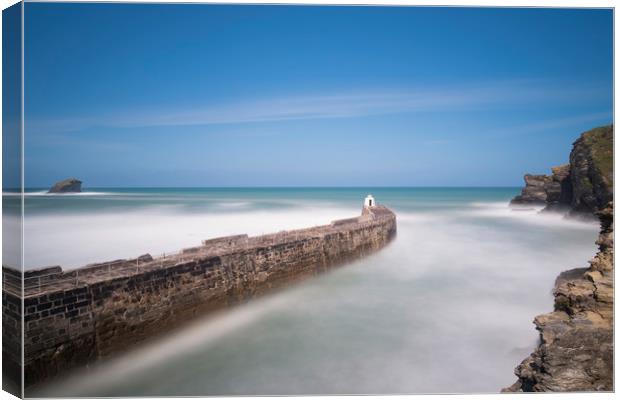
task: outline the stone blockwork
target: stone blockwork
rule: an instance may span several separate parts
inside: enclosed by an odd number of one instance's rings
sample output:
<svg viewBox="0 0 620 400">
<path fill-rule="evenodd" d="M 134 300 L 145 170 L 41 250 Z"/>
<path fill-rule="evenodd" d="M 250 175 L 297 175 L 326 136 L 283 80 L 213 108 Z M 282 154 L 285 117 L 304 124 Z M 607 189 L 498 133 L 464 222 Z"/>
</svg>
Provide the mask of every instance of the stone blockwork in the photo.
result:
<svg viewBox="0 0 620 400">
<path fill-rule="evenodd" d="M 3 390 L 6 390 L 4 384 L 8 382 L 13 385 L 15 389 L 21 387 L 21 376 L 22 364 L 21 359 L 22 337 L 22 307 L 21 296 L 15 296 L 14 293 L 20 294 L 22 289 L 22 281 L 20 273 L 11 269 L 3 268 L 3 273 L 2 280 L 4 289 L 2 293 L 2 347 L 3 353 L 2 357 L 3 369 Z M 21 390 L 13 390 L 11 391 L 15 396 L 20 396 Z"/>
<path fill-rule="evenodd" d="M 50 378 L 72 367 L 90 363 L 175 328 L 198 315 L 240 303 L 295 281 L 318 274 L 330 268 L 371 253 L 385 246 L 396 235 L 396 217 L 390 210 L 382 206 L 364 207 L 362 216 L 334 222 L 328 225 L 255 237 L 241 235 L 205 241 L 202 246 L 186 249 L 172 256 L 154 259 L 147 255 L 135 259 L 88 266 L 64 273 L 59 266 L 29 273 L 25 276 L 24 317 L 25 325 L 24 348 L 25 386 Z M 20 293 L 4 286 L 3 309 L 20 302 Z M 14 357 L 18 352 L 2 348 L 6 357 Z M 12 327 L 18 321 L 8 321 Z"/>
</svg>

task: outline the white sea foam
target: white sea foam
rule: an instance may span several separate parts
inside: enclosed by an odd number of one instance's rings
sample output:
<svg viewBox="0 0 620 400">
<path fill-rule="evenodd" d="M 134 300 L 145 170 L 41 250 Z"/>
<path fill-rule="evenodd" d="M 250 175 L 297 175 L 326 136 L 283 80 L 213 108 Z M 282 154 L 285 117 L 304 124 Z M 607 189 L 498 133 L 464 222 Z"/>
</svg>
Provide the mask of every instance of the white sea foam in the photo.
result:
<svg viewBox="0 0 620 400">
<path fill-rule="evenodd" d="M 23 193 L 25 197 L 30 197 L 47 196 L 51 197 L 56 196 L 61 196 L 65 197 L 74 196 L 105 196 L 122 195 L 126 195 L 127 193 L 112 192 L 94 191 L 71 192 L 65 193 L 50 193 L 46 190 L 41 191 L 31 192 L 25 192 Z M 2 195 L 9 197 L 18 197 L 22 195 L 22 193 L 16 192 L 3 192 Z"/>
<path fill-rule="evenodd" d="M 224 208 L 243 208 L 251 206 L 252 204 L 251 202 L 243 201 L 229 201 L 225 202 L 220 202 L 216 204 L 218 206 Z"/>
<path fill-rule="evenodd" d="M 103 262 L 114 259 L 134 257 L 145 253 L 156 254 L 176 252 L 186 247 L 198 246 L 202 240 L 223 236 L 243 233 L 257 235 L 330 223 L 334 219 L 356 215 L 360 210 L 340 208 L 321 208 L 305 207 L 293 210 L 288 210 L 216 213 L 212 212 L 196 213 L 171 205 L 136 208 L 115 212 L 45 215 L 26 215 L 24 223 L 25 247 L 24 265 L 29 269 L 60 264 L 64 268 L 73 268 L 94 262 Z"/>
<path fill-rule="evenodd" d="M 509 206 L 506 202 L 476 202 L 471 203 L 473 210 L 462 211 L 462 215 L 471 215 L 477 217 L 497 219 L 510 219 L 519 223 L 529 224 L 548 227 L 552 226 L 559 227 L 590 230 L 598 225 L 598 221 L 589 221 L 566 218 L 564 214 L 553 212 L 541 212 L 545 206 L 518 207 L 514 208 Z"/>
<path fill-rule="evenodd" d="M 497 392 L 514 381 L 513 368 L 533 350 L 538 335 L 531 322 L 535 315 L 552 310 L 551 287 L 559 271 L 585 266 L 595 251 L 596 226 L 535 213 L 511 213 L 498 204 L 481 203 L 456 209 L 416 212 L 398 211 L 398 236 L 392 245 L 368 258 L 273 295 L 201 321 L 191 327 L 74 377 L 43 389 L 40 393 L 60 395 L 170 395 L 382 393 L 414 393 Z M 276 212 L 256 211 L 204 217 L 162 214 L 161 209 L 141 210 L 135 221 L 180 234 L 181 229 L 196 230 L 209 221 L 212 234 L 268 231 L 320 223 L 358 213 L 358 208 L 299 208 Z M 136 243 L 135 233 L 151 237 L 153 227 L 122 237 Z M 112 232 L 116 221 L 105 220 Z M 102 240 L 108 233 L 100 232 Z"/>
<path fill-rule="evenodd" d="M 8 214 L 4 214 L 2 218 L 2 265 L 11 267 L 16 269 L 20 269 L 22 264 L 21 261 L 21 236 L 22 232 L 21 217 L 19 216 Z"/>
<path fill-rule="evenodd" d="M 96 191 L 86 191 L 70 193 L 50 193 L 46 191 L 41 192 L 28 192 L 24 194 L 27 196 L 108 196 L 123 195 L 127 195 L 127 193 L 110 192 Z"/>
</svg>

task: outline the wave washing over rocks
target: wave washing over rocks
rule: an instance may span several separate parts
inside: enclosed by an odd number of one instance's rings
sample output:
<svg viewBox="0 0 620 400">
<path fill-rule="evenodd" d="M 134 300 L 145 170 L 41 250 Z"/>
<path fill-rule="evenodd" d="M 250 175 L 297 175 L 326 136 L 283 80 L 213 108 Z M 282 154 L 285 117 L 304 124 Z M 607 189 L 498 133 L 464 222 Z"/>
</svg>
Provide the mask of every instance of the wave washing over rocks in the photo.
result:
<svg viewBox="0 0 620 400">
<path fill-rule="evenodd" d="M 602 224 L 598 240 L 599 251 L 590 262 L 590 267 L 569 270 L 560 274 L 556 280 L 554 290 L 554 312 L 536 316 L 534 322 L 540 334 L 539 346 L 515 370 L 518 380 L 503 392 L 575 391 L 613 391 L 613 264 L 614 254 L 613 219 L 613 125 L 594 129 L 584 133 L 574 144 L 569 165 L 553 168 L 553 175 L 525 175 L 526 186 L 521 195 L 512 200 L 511 205 L 546 204 L 544 211 L 565 211 L 567 216 L 597 216 Z"/>
</svg>

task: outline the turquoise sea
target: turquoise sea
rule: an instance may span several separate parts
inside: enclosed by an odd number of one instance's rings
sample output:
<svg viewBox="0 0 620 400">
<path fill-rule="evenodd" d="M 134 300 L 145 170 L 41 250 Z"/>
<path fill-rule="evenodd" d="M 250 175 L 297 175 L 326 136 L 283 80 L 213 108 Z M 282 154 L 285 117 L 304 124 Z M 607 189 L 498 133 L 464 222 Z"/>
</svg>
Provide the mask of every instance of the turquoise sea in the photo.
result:
<svg viewBox="0 0 620 400">
<path fill-rule="evenodd" d="M 28 269 L 58 264 L 66 268 L 149 253 L 154 255 L 200 244 L 201 240 L 224 235 L 246 233 L 253 235 L 322 224 L 359 214 L 364 197 L 369 193 L 397 214 L 398 236 L 390 246 L 367 258 L 237 308 L 204 319 L 169 336 L 102 363 L 72 373 L 52 383 L 35 388 L 31 395 L 45 396 L 218 395 L 457 393 L 496 392 L 514 382 L 513 368 L 532 351 L 538 338 L 532 322 L 535 315 L 552 310 L 551 288 L 559 271 L 585 266 L 596 250 L 597 224 L 567 220 L 556 214 L 539 214 L 537 210 L 512 211 L 507 204 L 520 188 L 301 188 L 137 189 L 86 188 L 84 193 L 75 195 L 48 195 L 42 190 L 29 190 L 25 198 L 24 263 Z"/>
</svg>

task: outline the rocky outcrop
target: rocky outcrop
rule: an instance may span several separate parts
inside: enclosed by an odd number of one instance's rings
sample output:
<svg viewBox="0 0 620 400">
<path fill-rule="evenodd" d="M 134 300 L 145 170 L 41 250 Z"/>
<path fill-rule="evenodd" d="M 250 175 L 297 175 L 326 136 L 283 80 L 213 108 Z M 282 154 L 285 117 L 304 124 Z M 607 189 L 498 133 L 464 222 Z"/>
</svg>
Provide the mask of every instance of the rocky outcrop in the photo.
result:
<svg viewBox="0 0 620 400">
<path fill-rule="evenodd" d="M 551 168 L 552 174 L 549 181 L 545 186 L 545 193 L 547 194 L 545 211 L 565 212 L 570 209 L 573 194 L 570 171 L 570 164 L 567 164 Z"/>
<path fill-rule="evenodd" d="M 566 213 L 571 216 L 582 217 L 592 217 L 609 202 L 613 200 L 613 125 L 593 129 L 584 133 L 573 144 L 573 148 L 570 154 L 569 164 L 553 167 L 551 175 L 525 175 L 526 185 L 523 189 L 521 194 L 515 197 L 510 204 L 516 206 L 541 204 L 546 206 L 543 211 L 552 211 Z"/>
<path fill-rule="evenodd" d="M 607 203 L 613 200 L 613 126 L 606 126 L 593 129 L 585 133 L 574 143 L 570 158 L 571 171 L 570 176 L 573 192 L 571 207 L 571 214 L 591 214 L 605 207 Z"/>
<path fill-rule="evenodd" d="M 82 182 L 79 180 L 74 178 L 70 178 L 58 182 L 53 185 L 47 193 L 77 193 L 81 192 L 81 186 Z"/>
<path fill-rule="evenodd" d="M 520 194 L 511 200 L 511 205 L 519 205 L 546 204 L 548 195 L 545 188 L 551 181 L 551 177 L 546 175 L 535 175 L 527 174 L 524 176 L 525 186 Z"/>
<path fill-rule="evenodd" d="M 613 391 L 613 258 L 614 254 L 613 223 L 613 205 L 611 201 L 606 207 L 597 213 L 601 222 L 601 231 L 598 239 L 599 251 L 591 261 L 589 268 L 577 269 L 564 272 L 557 278 L 554 291 L 554 312 L 537 316 L 534 321 L 536 328 L 540 333 L 540 342 L 534 352 L 514 369 L 519 381 L 502 391 L 508 392 L 571 391 Z"/>
<path fill-rule="evenodd" d="M 534 194 L 546 204 L 544 211 L 560 211 L 569 216 L 597 216 L 602 224 L 598 241 L 599 251 L 590 262 L 590 267 L 566 271 L 560 274 L 556 280 L 554 290 L 554 312 L 536 316 L 534 322 L 540 334 L 539 344 L 535 351 L 516 368 L 517 382 L 502 391 L 512 392 L 569 391 L 613 391 L 613 265 L 614 250 L 613 227 L 613 125 L 593 129 L 584 133 L 574 142 L 569 164 L 552 168 L 552 175 L 537 175 L 537 186 L 531 188 L 526 175 L 526 188 L 510 204 L 529 204 L 523 202 L 524 194 Z"/>
</svg>

